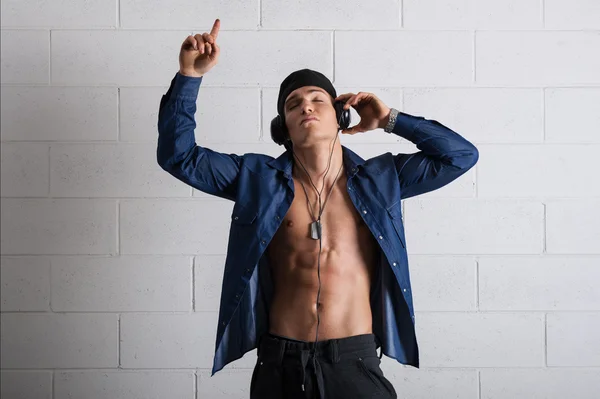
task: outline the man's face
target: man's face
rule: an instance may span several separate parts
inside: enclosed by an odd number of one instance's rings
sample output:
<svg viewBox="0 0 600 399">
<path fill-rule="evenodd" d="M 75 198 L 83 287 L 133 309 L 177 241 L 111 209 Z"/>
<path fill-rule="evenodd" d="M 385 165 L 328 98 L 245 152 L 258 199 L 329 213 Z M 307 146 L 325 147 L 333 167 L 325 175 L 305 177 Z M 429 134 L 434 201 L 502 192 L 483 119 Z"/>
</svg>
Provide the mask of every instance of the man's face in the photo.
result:
<svg viewBox="0 0 600 399">
<path fill-rule="evenodd" d="M 305 86 L 295 90 L 289 94 L 284 105 L 284 112 L 286 124 L 291 138 L 294 145 L 305 142 L 309 143 L 324 138 L 331 139 L 338 133 L 336 115 L 332 97 L 322 88 L 315 86 Z M 317 118 L 306 122 L 302 121 L 307 117 Z"/>
</svg>

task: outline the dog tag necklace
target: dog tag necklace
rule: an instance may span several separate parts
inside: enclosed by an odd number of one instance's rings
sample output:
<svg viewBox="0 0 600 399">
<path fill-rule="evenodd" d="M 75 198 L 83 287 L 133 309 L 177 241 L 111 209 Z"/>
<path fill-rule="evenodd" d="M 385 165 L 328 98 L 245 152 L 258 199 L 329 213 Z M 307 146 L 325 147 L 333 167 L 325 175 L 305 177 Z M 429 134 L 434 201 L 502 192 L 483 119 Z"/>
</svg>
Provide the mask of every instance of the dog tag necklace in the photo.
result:
<svg viewBox="0 0 600 399">
<path fill-rule="evenodd" d="M 322 231 L 321 216 L 324 210 L 326 204 L 339 177 L 341 171 L 343 167 L 343 162 L 336 176 L 323 205 L 320 207 L 320 211 L 317 219 L 315 219 L 312 207 L 306 189 L 304 185 L 300 179 L 299 180 L 304 191 L 307 199 L 307 203 L 309 206 L 310 213 L 313 220 L 310 224 L 310 235 L 312 239 L 317 240 L 322 237 Z M 318 193 L 319 201 L 319 206 L 320 204 L 320 193 Z"/>
</svg>

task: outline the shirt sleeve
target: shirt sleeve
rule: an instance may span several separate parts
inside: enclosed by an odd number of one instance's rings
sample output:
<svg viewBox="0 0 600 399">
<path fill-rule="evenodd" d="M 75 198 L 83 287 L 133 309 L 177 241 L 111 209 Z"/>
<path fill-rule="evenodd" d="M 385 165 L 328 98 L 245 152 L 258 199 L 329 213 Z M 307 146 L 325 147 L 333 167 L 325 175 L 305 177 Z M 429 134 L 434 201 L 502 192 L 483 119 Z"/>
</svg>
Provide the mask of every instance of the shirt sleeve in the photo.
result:
<svg viewBox="0 0 600 399">
<path fill-rule="evenodd" d="M 235 154 L 224 154 L 196 144 L 194 132 L 196 128 L 195 115 L 197 109 L 196 100 L 203 77 L 191 77 L 182 75 L 177 71 L 167 92 L 161 98 L 158 117 L 158 133 L 157 162 L 166 171 L 181 181 L 206 193 L 234 201 L 237 193 L 237 182 L 242 160 L 242 156 Z"/>
<path fill-rule="evenodd" d="M 476 164 L 479 156 L 477 148 L 470 142 L 454 131 L 435 120 L 431 120 L 399 112 L 394 126 L 391 133 L 398 135 L 414 143 L 420 151 L 408 154 L 401 153 L 394 155 L 394 161 L 401 188 L 401 200 L 438 189 L 453 181 L 466 172 Z"/>
</svg>

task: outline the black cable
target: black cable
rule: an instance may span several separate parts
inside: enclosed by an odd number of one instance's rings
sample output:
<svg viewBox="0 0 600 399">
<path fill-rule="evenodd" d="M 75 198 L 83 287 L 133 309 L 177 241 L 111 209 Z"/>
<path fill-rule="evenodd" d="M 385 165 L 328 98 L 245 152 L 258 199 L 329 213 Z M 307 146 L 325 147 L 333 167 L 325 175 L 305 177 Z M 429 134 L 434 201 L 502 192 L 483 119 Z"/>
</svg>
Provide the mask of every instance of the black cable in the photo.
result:
<svg viewBox="0 0 600 399">
<path fill-rule="evenodd" d="M 321 286 L 320 273 L 320 260 L 322 249 L 322 236 L 320 227 L 318 231 L 319 243 L 318 268 L 318 278 L 319 284 L 316 303 L 317 309 L 317 322 L 315 342 L 313 348 L 313 354 L 312 358 L 313 362 L 313 367 L 316 372 L 316 350 L 318 339 L 318 331 L 320 323 L 319 310 L 319 302 Z M 314 188 L 318 195 L 320 210 L 318 219 L 316 219 L 321 227 L 321 215 L 324 209 L 321 206 L 320 192 L 313 183 L 308 172 L 300 160 L 296 155 L 292 148 L 292 152 L 304 170 L 308 177 L 311 184 Z M 332 157 L 335 146 L 335 142 L 337 141 L 338 134 L 336 131 L 336 134 L 328 162 L 328 166 L 323 179 L 323 186 L 321 190 L 322 192 L 325 187 L 325 179 L 330 167 Z M 334 181 L 334 186 L 341 171 L 342 167 L 341 166 Z M 343 114 L 339 116 L 341 120 Z M 326 199 L 326 203 L 329 197 L 329 195 Z"/>
</svg>

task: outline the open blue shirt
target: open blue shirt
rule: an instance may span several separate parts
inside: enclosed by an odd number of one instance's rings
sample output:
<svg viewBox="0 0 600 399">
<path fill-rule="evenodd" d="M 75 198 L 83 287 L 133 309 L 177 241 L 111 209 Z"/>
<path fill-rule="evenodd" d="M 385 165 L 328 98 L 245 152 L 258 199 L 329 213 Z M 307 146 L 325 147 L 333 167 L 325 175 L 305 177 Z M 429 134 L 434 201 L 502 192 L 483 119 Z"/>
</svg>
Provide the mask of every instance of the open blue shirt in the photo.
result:
<svg viewBox="0 0 600 399">
<path fill-rule="evenodd" d="M 292 154 L 287 150 L 276 159 L 266 154 L 247 153 L 242 155 L 221 153 L 196 144 L 194 136 L 196 101 L 202 78 L 187 77 L 177 72 L 167 92 L 161 97 L 158 122 L 157 162 L 164 170 L 185 183 L 208 194 L 234 201 L 220 303 L 212 376 L 226 365 L 257 347 L 260 336 L 269 330 L 269 311 L 274 290 L 268 260 L 265 251 L 289 209 L 295 194 L 292 176 Z M 343 145 L 343 164 L 347 175 L 347 192 L 353 204 L 378 243 L 379 258 L 371 289 L 372 329 L 382 353 L 404 364 L 420 367 L 411 287 L 401 208 L 401 200 L 437 189 L 453 181 L 474 166 L 478 159 L 478 149 L 460 135 L 436 121 L 400 112 L 392 132 L 415 144 L 420 151 L 413 153 L 387 153 L 365 160 Z"/>
</svg>

